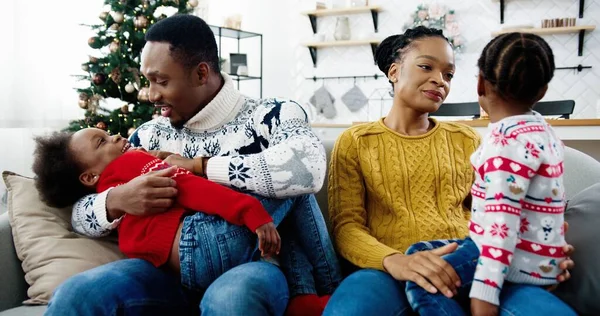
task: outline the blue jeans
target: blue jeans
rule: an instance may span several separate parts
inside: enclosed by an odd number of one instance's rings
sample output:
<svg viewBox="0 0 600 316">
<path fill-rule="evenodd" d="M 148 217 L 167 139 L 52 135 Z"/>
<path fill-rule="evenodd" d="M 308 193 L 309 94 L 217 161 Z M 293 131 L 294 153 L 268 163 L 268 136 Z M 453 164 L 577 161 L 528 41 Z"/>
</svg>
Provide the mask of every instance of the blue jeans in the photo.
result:
<svg viewBox="0 0 600 316">
<path fill-rule="evenodd" d="M 270 263 L 260 262 L 246 263 L 256 256 L 256 237 L 245 228 L 229 224 L 220 218 L 198 213 L 185 218 L 180 242 L 181 278 L 154 267 L 146 261 L 135 259 L 117 261 L 73 276 L 57 288 L 45 315 L 198 315 L 198 308 L 203 315 L 283 315 L 289 296 L 286 279 L 280 269 Z M 333 252 L 322 215 L 312 194 L 284 200 L 261 199 L 262 203 L 278 225 L 289 212 L 291 219 L 307 221 L 291 223 L 297 230 L 312 226 L 313 230 L 303 231 L 299 239 L 307 238 L 315 254 L 302 254 L 304 258 L 316 257 Z M 313 271 L 320 271 L 318 266 L 332 268 L 321 280 L 319 275 L 313 275 L 327 285 L 336 286 L 336 276 L 339 270 L 335 256 L 317 264 Z M 299 273 L 302 277 L 313 279 L 312 275 Z M 317 235 L 308 232 L 318 231 Z M 191 260 L 195 256 L 200 260 Z"/>
<path fill-rule="evenodd" d="M 271 216 L 282 236 L 281 267 L 288 280 L 291 296 L 299 294 L 331 294 L 341 280 L 341 275 L 333 246 L 329 238 L 323 216 L 313 195 L 305 195 L 294 198 L 284 199 L 270 199 L 257 197 Z M 244 227 L 237 226 L 224 221 L 219 217 L 199 212 L 185 218 L 183 224 L 180 245 L 180 255 L 182 284 L 187 288 L 202 292 L 220 276 L 237 265 L 260 259 L 260 254 L 257 247 L 257 236 Z"/>
<path fill-rule="evenodd" d="M 369 269 L 363 269 L 352 274 L 345 279 L 334 293 L 325 309 L 323 316 L 330 316 L 375 315 L 379 316 L 398 315 L 415 315 L 407 299 L 405 292 L 405 282 L 395 280 L 390 274 L 381 271 Z M 549 292 L 538 286 L 515 284 L 506 284 L 503 289 L 500 298 L 501 305 L 499 311 L 500 315 L 577 315 L 574 311 L 566 304 Z M 465 302 L 461 307 L 468 313 L 470 306 Z M 444 310 L 439 310 L 438 314 L 443 315 Z"/>
<path fill-rule="evenodd" d="M 454 242 L 460 245 L 455 251 L 441 257 L 452 266 L 459 277 L 461 281 L 461 285 L 458 289 L 458 294 L 453 298 L 448 298 L 441 293 L 431 294 L 415 283 L 411 281 L 406 282 L 406 295 L 411 308 L 420 315 L 466 315 L 461 306 L 466 304 L 470 301 L 469 297 L 469 293 L 480 253 L 476 244 L 468 236 L 466 239 L 458 240 L 439 240 L 417 243 L 409 247 L 406 252 L 407 255 L 422 251 L 432 250 Z"/>
</svg>

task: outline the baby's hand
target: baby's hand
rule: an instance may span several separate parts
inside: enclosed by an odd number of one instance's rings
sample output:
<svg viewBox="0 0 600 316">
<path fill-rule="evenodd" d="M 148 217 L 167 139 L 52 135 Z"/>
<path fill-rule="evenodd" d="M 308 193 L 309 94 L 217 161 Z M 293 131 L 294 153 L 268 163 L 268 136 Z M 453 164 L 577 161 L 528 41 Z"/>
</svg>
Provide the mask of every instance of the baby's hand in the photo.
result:
<svg viewBox="0 0 600 316">
<path fill-rule="evenodd" d="M 269 257 L 273 255 L 279 254 L 281 245 L 281 240 L 278 232 L 273 222 L 270 222 L 261 226 L 256 229 L 256 234 L 258 235 L 259 243 L 259 249 L 263 257 Z"/>
</svg>

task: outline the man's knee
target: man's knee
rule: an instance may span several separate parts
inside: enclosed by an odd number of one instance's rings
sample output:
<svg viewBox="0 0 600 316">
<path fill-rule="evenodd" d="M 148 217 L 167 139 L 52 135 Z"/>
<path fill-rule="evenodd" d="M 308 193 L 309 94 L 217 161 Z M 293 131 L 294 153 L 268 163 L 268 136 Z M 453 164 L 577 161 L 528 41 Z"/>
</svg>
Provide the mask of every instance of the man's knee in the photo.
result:
<svg viewBox="0 0 600 316">
<path fill-rule="evenodd" d="M 262 262 L 254 262 L 239 266 L 229 271 L 217 279 L 207 290 L 201 302 L 201 308 L 202 312 L 224 314 L 232 313 L 236 311 L 267 311 L 271 314 L 281 314 L 285 309 L 289 296 L 288 288 L 285 277 L 278 267 L 268 263 Z"/>
</svg>

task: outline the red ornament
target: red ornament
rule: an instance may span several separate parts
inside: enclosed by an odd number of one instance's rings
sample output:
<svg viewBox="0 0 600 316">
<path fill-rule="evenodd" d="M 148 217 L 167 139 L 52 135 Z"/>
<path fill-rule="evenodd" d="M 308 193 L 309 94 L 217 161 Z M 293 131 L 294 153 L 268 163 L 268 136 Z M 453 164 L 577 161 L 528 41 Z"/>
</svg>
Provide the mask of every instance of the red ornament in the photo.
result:
<svg viewBox="0 0 600 316">
<path fill-rule="evenodd" d="M 98 122 L 96 125 L 97 128 L 99 129 L 106 130 L 107 128 L 107 127 L 106 123 L 102 122 Z"/>
<path fill-rule="evenodd" d="M 92 80 L 95 85 L 101 85 L 105 83 L 106 81 L 106 75 L 102 73 L 98 73 L 94 75 Z"/>
</svg>

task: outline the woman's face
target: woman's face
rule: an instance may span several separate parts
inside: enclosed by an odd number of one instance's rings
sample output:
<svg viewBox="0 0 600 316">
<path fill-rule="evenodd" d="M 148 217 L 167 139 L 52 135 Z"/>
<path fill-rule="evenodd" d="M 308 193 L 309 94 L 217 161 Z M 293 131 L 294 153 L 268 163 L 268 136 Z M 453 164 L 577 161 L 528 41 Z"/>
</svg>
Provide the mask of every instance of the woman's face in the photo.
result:
<svg viewBox="0 0 600 316">
<path fill-rule="evenodd" d="M 388 76 L 394 84 L 394 98 L 399 98 L 402 104 L 418 112 L 429 113 L 437 111 L 440 106 L 446 98 L 450 90 L 451 81 L 455 71 L 454 58 L 454 54 L 450 45 L 446 40 L 439 37 L 427 37 L 412 42 L 403 54 L 403 58 L 391 66 L 389 72 Z"/>
</svg>

